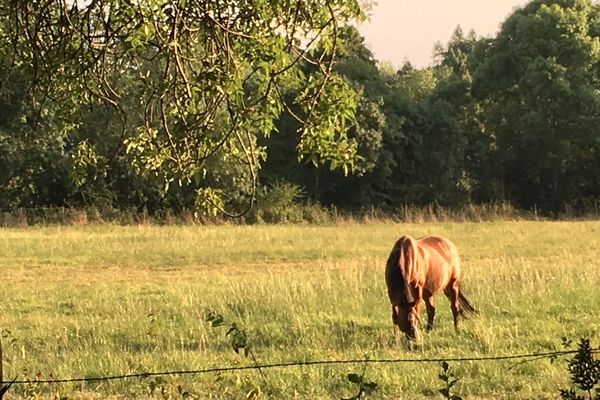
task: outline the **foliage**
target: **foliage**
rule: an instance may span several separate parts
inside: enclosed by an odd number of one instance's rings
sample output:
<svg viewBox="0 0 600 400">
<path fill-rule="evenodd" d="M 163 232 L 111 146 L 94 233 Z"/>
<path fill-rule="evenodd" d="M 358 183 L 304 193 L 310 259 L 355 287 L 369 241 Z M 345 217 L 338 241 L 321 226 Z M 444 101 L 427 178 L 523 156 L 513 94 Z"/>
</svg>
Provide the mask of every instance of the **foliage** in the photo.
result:
<svg viewBox="0 0 600 400">
<path fill-rule="evenodd" d="M 235 322 L 227 323 L 222 315 L 212 310 L 207 310 L 205 316 L 205 320 L 210 323 L 211 327 L 215 328 L 227 325 L 228 329 L 224 335 L 230 340 L 230 346 L 236 353 L 241 354 L 247 357 L 250 355 L 251 349 L 248 341 L 246 332 L 238 327 L 238 326 Z"/>
<path fill-rule="evenodd" d="M 83 2 L 58 0 L 34 5 L 27 1 L 4 1 L 0 3 L 1 44 L 4 55 L 2 85 L 20 71 L 26 72 L 32 119 L 37 124 L 45 124 L 48 115 L 60 114 L 64 119 L 56 124 L 59 129 L 67 129 L 65 136 L 75 147 L 80 147 L 77 125 L 82 120 L 77 114 L 87 107 L 94 110 L 104 103 L 112 107 L 122 127 L 115 137 L 110 162 L 124 149 L 126 158 L 137 174 L 158 176 L 164 183 L 199 184 L 206 177 L 209 160 L 219 152 L 224 160 L 243 166 L 252 186 L 256 184 L 263 150 L 256 145 L 256 137 L 269 135 L 282 109 L 289 106 L 281 94 L 286 87 L 294 87 L 299 95 L 291 102 L 299 108 L 294 115 L 301 121 L 299 152 L 317 165 L 328 163 L 349 172 L 354 166 L 356 146 L 347 136 L 345 126 L 353 120 L 356 98 L 351 88 L 332 71 L 333 55 L 336 51 L 340 27 L 349 21 L 362 18 L 359 1 L 296 2 L 282 1 L 230 1 L 210 4 L 202 1 L 163 1 L 151 0 L 133 3 L 110 0 Z M 308 79 L 298 67 L 306 61 L 318 65 Z M 87 157 L 77 157 L 77 171 L 90 161 Z M 79 176 L 74 183 L 84 183 Z"/>
<path fill-rule="evenodd" d="M 585 400 L 585 397 L 578 394 L 577 393 L 574 389 L 560 389 L 560 394 L 562 399 L 569 400 Z"/>
<path fill-rule="evenodd" d="M 600 205 L 600 141 L 596 130 L 600 123 L 600 6 L 588 0 L 534 0 L 510 14 L 495 37 L 483 38 L 457 27 L 447 43 L 435 44 L 433 66 L 417 68 L 407 62 L 399 67 L 377 61 L 352 21 L 361 19 L 371 3 L 359 1 L 227 1 L 208 4 L 202 1 L 146 0 L 134 3 L 109 0 L 86 2 L 54 0 L 43 3 L 0 0 L 0 209 L 63 207 L 134 210 L 152 215 L 191 212 L 202 222 L 227 215 L 255 222 L 298 222 L 303 214 L 315 214 L 314 220 L 327 219 L 322 206 L 349 213 L 377 209 L 396 216 L 409 206 L 457 208 L 489 204 L 507 204 L 542 215 L 597 213 Z M 282 207 L 269 213 L 265 208 L 277 195 L 279 181 L 300 189 L 310 211 L 301 211 L 294 204 L 287 215 Z"/>
<path fill-rule="evenodd" d="M 358 387 L 358 391 L 356 395 L 348 398 L 344 398 L 341 400 L 358 400 L 364 398 L 368 395 L 371 394 L 377 390 L 377 383 L 370 381 L 364 379 L 364 372 L 360 375 L 356 373 L 350 373 L 346 376 L 348 381 L 354 385 Z"/>
<path fill-rule="evenodd" d="M 303 190 L 299 186 L 283 182 L 277 181 L 271 185 L 260 188 L 257 193 L 255 206 L 250 211 L 245 218 L 249 223 L 298 223 L 303 221 L 302 211 L 304 207 L 300 202 L 304 195 Z"/>
<path fill-rule="evenodd" d="M 440 380 L 444 382 L 445 386 L 438 391 L 445 399 L 454 400 L 462 400 L 462 397 L 458 395 L 453 393 L 454 386 L 460 381 L 451 371 L 450 373 L 449 364 L 445 361 L 441 362 L 442 372 L 438 376 Z"/>
<path fill-rule="evenodd" d="M 572 383 L 587 394 L 587 398 L 592 400 L 592 391 L 600 382 L 600 361 L 594 357 L 593 350 L 590 344 L 590 339 L 582 338 L 578 345 L 577 352 L 573 358 L 568 364 L 568 370 L 571 376 Z M 577 394 L 576 390 L 572 389 L 560 389 L 561 398 L 571 400 L 585 399 L 585 397 Z M 600 387 L 596 388 L 596 390 L 600 396 Z"/>
<path fill-rule="evenodd" d="M 436 44 L 436 66 L 417 70 L 409 62 L 396 71 L 377 65 L 358 34 L 349 31 L 345 33 L 345 50 L 337 69 L 362 90 L 364 102 L 379 102 L 382 123 L 372 125 L 377 134 L 367 141 L 376 145 L 369 149 L 359 149 L 359 153 L 374 161 L 362 174 L 342 181 L 336 175 L 323 170 L 299 172 L 302 178 L 293 180 L 322 202 L 348 208 L 376 206 L 396 210 L 406 204 L 433 204 L 458 206 L 472 202 L 508 202 L 548 214 L 567 204 L 581 210 L 597 204 L 598 152 L 595 130 L 597 111 L 597 97 L 581 98 L 594 92 L 596 86 L 597 8 L 585 1 L 555 5 L 548 1 L 516 11 L 507 21 L 498 37 L 491 40 L 478 39 L 473 31 L 465 35 L 458 26 L 447 45 Z M 539 83 L 552 107 L 545 106 L 534 86 L 533 66 L 521 76 L 514 75 L 532 60 L 551 57 L 549 50 L 562 56 L 561 65 L 573 65 L 577 73 L 568 75 L 573 90 L 550 92 L 552 85 L 558 87 L 561 78 L 547 74 L 553 85 Z M 526 137 L 524 128 L 544 146 L 529 142 L 520 147 L 519 141 Z M 529 117 L 535 112 L 539 121 L 529 120 L 529 129 L 513 115 Z M 499 60 L 502 56 L 523 64 L 503 67 Z M 548 42 L 551 35 L 573 42 L 555 45 Z M 564 175 L 551 185 L 548 178 L 563 168 Z M 555 17 L 532 15 L 539 10 L 554 10 Z M 546 139 L 553 130 L 562 137 L 563 143 Z M 514 32 L 513 20 L 520 21 L 518 34 Z M 540 42 L 534 45 L 528 40 L 537 34 Z M 532 22 L 539 18 L 550 18 L 553 22 Z M 564 124 L 554 122 L 552 115 L 560 116 Z M 563 167 L 551 163 L 563 157 Z M 573 51 L 560 52 L 563 47 L 574 47 Z M 566 22 L 554 23 L 562 17 Z M 569 162 L 574 168 L 564 168 Z"/>
<path fill-rule="evenodd" d="M 535 0 L 511 15 L 504 23 L 498 36 L 485 44 L 481 63 L 476 69 L 473 91 L 483 104 L 485 124 L 494 139 L 494 152 L 500 163 L 493 179 L 501 186 L 504 198 L 509 198 L 527 207 L 536 204 L 547 211 L 555 212 L 566 203 L 573 204 L 598 195 L 595 175 L 588 172 L 598 168 L 598 150 L 597 131 L 600 102 L 597 94 L 600 59 L 600 38 L 596 27 L 600 9 L 588 0 L 548 1 Z"/>
<path fill-rule="evenodd" d="M 269 384 L 267 377 L 261 368 L 254 354 L 248 341 L 248 337 L 246 331 L 238 327 L 238 324 L 234 322 L 227 322 L 223 316 L 223 315 L 212 310 L 207 310 L 205 313 L 205 320 L 209 323 L 211 327 L 216 328 L 223 326 L 228 328 L 225 335 L 228 339 L 232 350 L 247 357 L 251 358 L 253 364 L 263 380 L 265 389 Z M 259 385 L 253 382 L 250 382 L 250 387 L 245 394 L 246 399 L 250 399 L 259 397 L 263 390 Z"/>
</svg>

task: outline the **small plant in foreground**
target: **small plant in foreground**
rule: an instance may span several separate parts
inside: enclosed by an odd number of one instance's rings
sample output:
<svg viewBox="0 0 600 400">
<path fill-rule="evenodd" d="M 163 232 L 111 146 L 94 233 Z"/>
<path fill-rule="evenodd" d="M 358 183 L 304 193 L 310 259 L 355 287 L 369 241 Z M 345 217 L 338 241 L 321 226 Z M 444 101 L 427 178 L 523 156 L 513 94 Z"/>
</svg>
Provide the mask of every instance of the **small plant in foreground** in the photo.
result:
<svg viewBox="0 0 600 400">
<path fill-rule="evenodd" d="M 439 389 L 439 391 L 445 399 L 454 400 L 462 400 L 461 396 L 452 393 L 454 387 L 460 380 L 450 371 L 449 364 L 445 361 L 441 362 L 442 372 L 438 375 L 439 379 L 443 381 L 445 385 L 442 389 Z"/>
<path fill-rule="evenodd" d="M 181 385 L 173 383 L 168 380 L 161 377 L 156 377 L 148 382 L 149 395 L 159 396 L 163 399 L 167 400 L 177 398 L 185 400 L 196 400 L 201 398 L 196 394 L 183 388 Z"/>
<path fill-rule="evenodd" d="M 216 328 L 227 325 L 228 329 L 225 335 L 229 340 L 231 348 L 237 353 L 249 357 L 260 374 L 265 384 L 268 385 L 268 380 L 266 375 L 260 366 L 254 354 L 248 341 L 248 337 L 245 331 L 239 327 L 235 322 L 229 322 L 220 314 L 214 311 L 208 310 L 205 315 L 205 320 L 210 323 L 211 327 Z M 253 388 L 246 393 L 246 398 L 250 399 L 257 398 L 260 394 L 260 388 L 256 385 L 252 384 Z"/>
<path fill-rule="evenodd" d="M 588 339 L 581 338 L 577 351 L 574 358 L 568 362 L 568 370 L 571 376 L 572 383 L 587 394 L 587 397 L 578 394 L 573 388 L 569 389 L 560 389 L 561 398 L 567 400 L 583 400 L 587 399 L 592 400 L 592 391 L 600 382 L 600 360 L 595 359 L 593 355 L 593 350 Z M 596 388 L 596 398 L 600 398 L 600 388 Z"/>
<path fill-rule="evenodd" d="M 236 353 L 240 354 L 240 352 L 247 357 L 251 354 L 251 348 L 248 343 L 246 332 L 238 327 L 235 322 L 227 323 L 222 315 L 212 311 L 207 311 L 205 320 L 210 323 L 212 328 L 228 325 L 229 327 L 225 335 L 225 336 L 229 338 L 231 347 Z"/>
<path fill-rule="evenodd" d="M 355 373 L 351 373 L 347 375 L 347 380 L 353 384 L 358 386 L 358 390 L 357 394 L 351 397 L 347 398 L 343 398 L 342 400 L 356 400 L 364 398 L 362 397 L 373 393 L 377 388 L 377 384 L 374 382 L 365 380 L 364 375 L 364 369 L 361 375 Z"/>
</svg>

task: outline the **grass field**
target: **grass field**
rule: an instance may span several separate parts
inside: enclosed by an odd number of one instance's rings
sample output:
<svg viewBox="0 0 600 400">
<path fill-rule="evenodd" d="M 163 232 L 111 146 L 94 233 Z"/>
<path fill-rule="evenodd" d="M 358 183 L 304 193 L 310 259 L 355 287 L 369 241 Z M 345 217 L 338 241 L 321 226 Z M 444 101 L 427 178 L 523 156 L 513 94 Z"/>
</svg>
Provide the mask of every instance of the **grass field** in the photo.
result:
<svg viewBox="0 0 600 400">
<path fill-rule="evenodd" d="M 53 227 L 0 230 L 0 271 L 2 282 L 0 309 L 5 378 L 44 379 L 102 376 L 144 372 L 249 365 L 253 361 L 231 351 L 223 328 L 211 328 L 204 319 L 206 309 L 216 310 L 245 330 L 258 363 L 313 360 L 492 356 L 563 350 L 561 338 L 589 337 L 597 348 L 600 343 L 600 222 L 582 222 L 513 222 L 398 224 L 386 223 L 352 224 L 320 227 L 310 226 L 113 226 Z M 339 399 L 356 393 L 345 374 L 363 372 L 361 364 L 266 369 L 264 379 L 256 370 L 215 374 L 154 377 L 103 382 L 13 387 L 6 398 L 104 399 L 165 398 L 197 398 L 234 399 L 252 397 L 276 399 Z M 396 334 L 392 326 L 384 279 L 384 264 L 393 243 L 403 232 L 416 236 L 431 233 L 445 235 L 457 244 L 463 257 L 464 290 L 481 315 L 464 322 L 462 332 L 455 334 L 448 302 L 443 296 L 437 299 L 436 329 L 411 349 Z M 519 363 L 511 361 L 453 362 L 450 367 L 460 380 L 458 390 L 465 399 L 525 399 L 558 398 L 558 388 L 569 386 L 565 359 Z M 365 377 L 378 383 L 378 390 L 367 398 L 382 399 L 438 398 L 440 364 L 368 364 Z"/>
</svg>

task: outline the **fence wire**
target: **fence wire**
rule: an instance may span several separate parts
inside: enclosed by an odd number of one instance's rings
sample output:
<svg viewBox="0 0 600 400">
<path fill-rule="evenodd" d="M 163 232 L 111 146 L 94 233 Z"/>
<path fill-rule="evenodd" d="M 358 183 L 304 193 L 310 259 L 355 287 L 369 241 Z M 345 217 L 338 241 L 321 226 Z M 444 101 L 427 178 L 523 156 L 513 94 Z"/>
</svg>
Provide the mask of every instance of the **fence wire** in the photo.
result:
<svg viewBox="0 0 600 400">
<path fill-rule="evenodd" d="M 23 385 L 58 384 L 89 382 L 110 381 L 128 379 L 140 379 L 159 376 L 190 375 L 196 375 L 225 372 L 266 369 L 313 366 L 355 364 L 377 364 L 420 363 L 459 362 L 496 361 L 519 360 L 523 362 L 535 361 L 545 359 L 551 359 L 576 353 L 578 350 L 557 351 L 512 355 L 483 356 L 469 357 L 419 358 L 373 359 L 324 360 L 304 361 L 296 361 L 266 364 L 257 364 L 241 366 L 220 367 L 192 370 L 181 370 L 148 372 L 92 377 L 86 377 L 62 379 L 0 381 L 0 385 L 4 384 Z M 592 349 L 592 353 L 600 353 L 600 348 Z"/>
</svg>

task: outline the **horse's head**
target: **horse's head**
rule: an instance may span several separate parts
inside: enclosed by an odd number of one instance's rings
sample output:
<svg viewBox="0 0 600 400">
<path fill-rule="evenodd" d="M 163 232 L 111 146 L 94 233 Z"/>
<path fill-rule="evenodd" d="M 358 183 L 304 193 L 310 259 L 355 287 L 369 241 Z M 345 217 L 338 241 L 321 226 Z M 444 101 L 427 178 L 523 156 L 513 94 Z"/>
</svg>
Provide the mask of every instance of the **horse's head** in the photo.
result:
<svg viewBox="0 0 600 400">
<path fill-rule="evenodd" d="M 392 306 L 392 320 L 407 337 L 414 339 L 418 338 L 419 324 L 419 318 L 416 306 L 416 300 L 412 292 L 413 291 L 409 283 L 411 275 L 416 269 L 416 241 L 408 236 L 404 235 L 395 244 L 388 258 L 386 266 L 386 281 L 389 295 Z"/>
<path fill-rule="evenodd" d="M 395 305 L 392 306 L 392 322 L 410 339 L 418 339 L 419 335 L 419 331 L 420 319 L 415 307 L 415 303 L 403 304 L 399 306 Z"/>
</svg>

